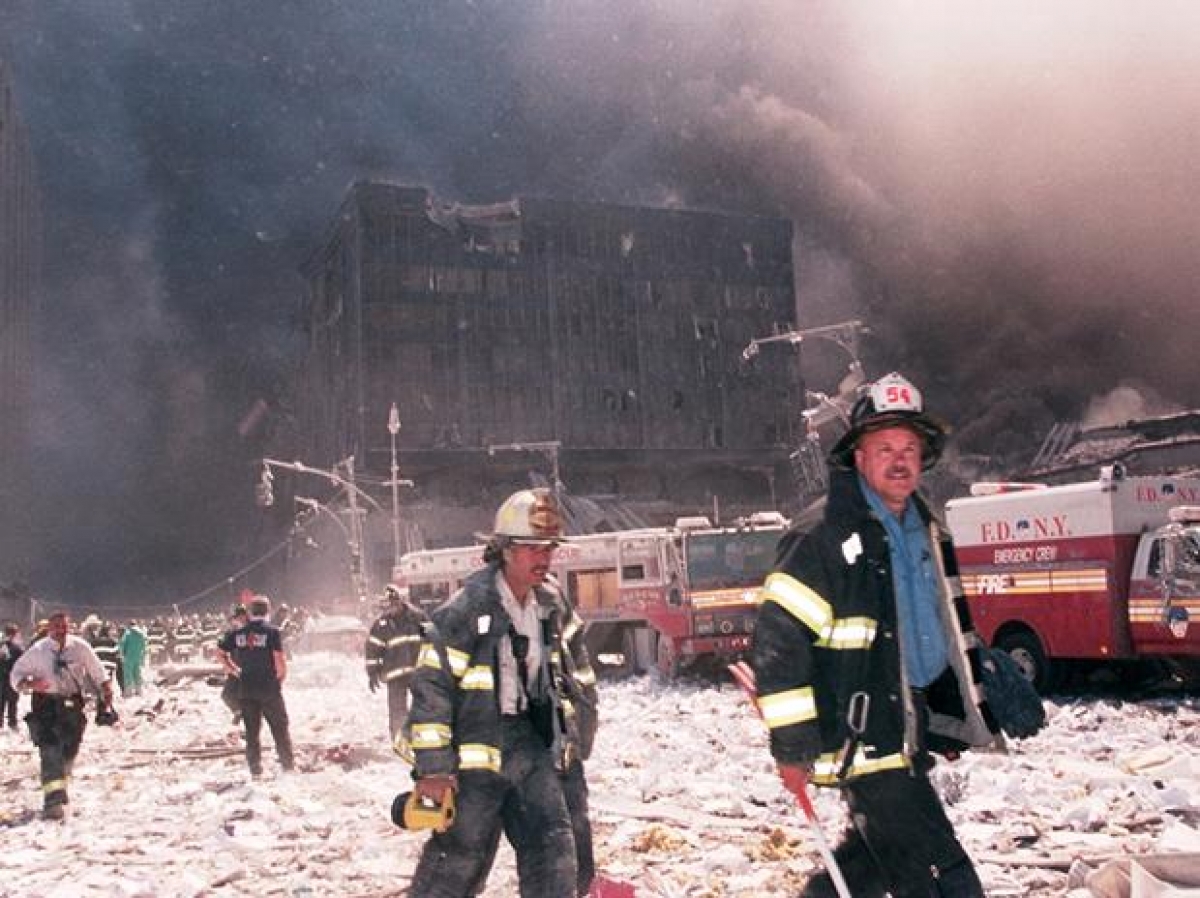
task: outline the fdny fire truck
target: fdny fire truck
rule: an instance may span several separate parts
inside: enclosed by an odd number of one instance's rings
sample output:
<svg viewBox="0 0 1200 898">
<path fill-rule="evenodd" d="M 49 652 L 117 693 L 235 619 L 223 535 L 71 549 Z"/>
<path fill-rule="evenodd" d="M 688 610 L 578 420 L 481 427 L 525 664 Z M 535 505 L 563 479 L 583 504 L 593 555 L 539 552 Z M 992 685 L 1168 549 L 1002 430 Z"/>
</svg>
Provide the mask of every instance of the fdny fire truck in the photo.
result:
<svg viewBox="0 0 1200 898">
<path fill-rule="evenodd" d="M 948 501 L 945 514 L 955 541 L 961 576 L 977 629 L 988 643 L 1009 652 L 1041 691 L 1055 687 L 1068 662 L 1166 662 L 1189 673 L 1200 672 L 1200 478 L 1127 476 L 1119 465 L 1104 467 L 1095 481 L 1055 486 L 1035 484 L 975 484 L 971 496 Z"/>
<path fill-rule="evenodd" d="M 748 649 L 756 614 L 758 590 L 774 562 L 776 545 L 789 523 L 776 512 L 759 512 L 727 525 L 713 525 L 706 517 L 680 518 L 675 525 L 569 537 L 556 551 L 551 570 L 585 622 L 588 647 L 594 662 L 609 672 L 634 673 L 656 666 L 669 678 L 700 662 L 724 663 L 737 658 Z M 483 566 L 481 545 L 416 551 L 404 555 L 392 575 L 395 583 L 409 587 L 411 599 L 430 609 L 450 597 L 468 575 Z"/>
</svg>

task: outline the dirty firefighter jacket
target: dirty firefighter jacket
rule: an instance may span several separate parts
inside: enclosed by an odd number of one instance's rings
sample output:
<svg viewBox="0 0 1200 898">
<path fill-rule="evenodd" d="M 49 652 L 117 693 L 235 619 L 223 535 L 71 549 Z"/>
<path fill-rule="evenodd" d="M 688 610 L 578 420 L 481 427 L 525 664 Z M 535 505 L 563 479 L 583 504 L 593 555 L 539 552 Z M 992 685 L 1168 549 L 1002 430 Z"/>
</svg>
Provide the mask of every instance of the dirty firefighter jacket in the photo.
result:
<svg viewBox="0 0 1200 898">
<path fill-rule="evenodd" d="M 778 763 L 811 765 L 815 784 L 836 785 L 844 771 L 848 779 L 884 770 L 909 768 L 923 747 L 944 753 L 999 742 L 998 731 L 979 688 L 979 646 L 959 583 L 952 543 L 919 496 L 912 497 L 929 532 L 935 567 L 939 570 L 939 614 L 947 642 L 949 662 L 944 674 L 920 692 L 928 708 L 928 733 L 920 732 L 912 691 L 904 680 L 890 556 L 885 528 L 869 508 L 853 470 L 833 474 L 824 520 L 805 536 L 792 530 L 780 542 L 776 567 L 764 584 L 752 651 L 760 708 L 770 733 L 771 752 Z M 855 693 L 870 696 L 865 728 L 848 766 L 842 767 L 850 730 L 846 719 Z"/>
<path fill-rule="evenodd" d="M 416 664 L 421 640 L 422 616 L 406 605 L 397 612 L 387 611 L 375 620 L 368 635 L 364 651 L 367 674 L 376 676 L 384 684 L 397 680 L 402 681 L 411 676 Z"/>
<path fill-rule="evenodd" d="M 470 575 L 458 594 L 432 613 L 410 688 L 412 702 L 407 725 L 407 739 L 414 761 L 414 776 L 419 777 L 470 770 L 501 771 L 501 717 L 499 707 L 499 652 L 511 625 L 495 583 L 501 569 L 494 565 Z M 552 699 L 563 711 L 558 763 L 562 765 L 573 752 L 590 751 L 595 729 L 595 676 L 583 648 L 581 623 L 551 581 L 534 589 L 542 623 L 546 681 L 554 684 Z"/>
</svg>

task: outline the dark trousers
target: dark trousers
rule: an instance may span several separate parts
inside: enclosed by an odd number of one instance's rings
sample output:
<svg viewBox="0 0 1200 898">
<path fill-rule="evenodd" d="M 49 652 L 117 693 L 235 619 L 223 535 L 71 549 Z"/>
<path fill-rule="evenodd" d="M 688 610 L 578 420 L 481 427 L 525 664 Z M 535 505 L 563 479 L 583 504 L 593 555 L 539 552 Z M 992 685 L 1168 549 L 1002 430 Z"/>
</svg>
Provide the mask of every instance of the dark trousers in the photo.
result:
<svg viewBox="0 0 1200 898">
<path fill-rule="evenodd" d="M 7 673 L 5 674 L 0 689 L 0 721 L 14 730 L 17 726 L 17 713 L 20 693 L 11 687 Z"/>
<path fill-rule="evenodd" d="M 39 751 L 41 780 L 44 804 L 48 807 L 69 802 L 67 788 L 73 765 L 80 748 L 87 721 L 83 709 L 82 697 L 64 698 L 35 694 L 32 700 L 32 709 L 27 718 L 31 736 Z"/>
<path fill-rule="evenodd" d="M 570 819 L 576 853 L 577 875 L 577 895 L 581 898 L 589 893 L 595 874 L 593 838 L 590 824 L 588 800 L 588 788 L 582 761 L 575 759 L 565 772 L 560 774 L 560 780 Z M 491 856 L 482 870 L 482 879 L 476 883 L 471 892 L 472 896 L 482 894 L 499 844 L 500 832 L 496 831 L 492 846 Z"/>
<path fill-rule="evenodd" d="M 928 763 L 918 773 L 901 770 L 878 772 L 853 781 L 843 787 L 853 823 L 833 852 L 851 893 L 858 898 L 882 898 L 889 893 L 894 898 L 984 898 L 983 888 L 971 862 L 956 837 L 942 805 L 927 776 Z M 827 870 L 812 877 L 801 894 L 802 898 L 836 898 L 837 894 Z"/>
<path fill-rule="evenodd" d="M 294 758 L 289 729 L 289 721 L 285 703 L 281 692 L 263 695 L 241 696 L 240 703 L 245 731 L 246 746 L 245 755 L 250 771 L 255 774 L 262 772 L 260 735 L 263 718 L 269 726 L 281 767 L 285 770 L 294 769 Z"/>
<path fill-rule="evenodd" d="M 525 716 L 504 719 L 502 745 L 502 769 L 500 775 L 485 771 L 460 771 L 454 824 L 444 833 L 434 833 L 425 844 L 412 881 L 409 898 L 469 898 L 485 880 L 501 830 L 516 853 L 521 898 L 575 898 L 577 881 L 574 839 L 560 777 L 549 749 Z"/>
<path fill-rule="evenodd" d="M 387 682 L 389 724 L 389 730 L 392 741 L 399 735 L 408 715 L 409 692 L 408 687 L 408 677 L 391 680 Z"/>
<path fill-rule="evenodd" d="M 561 783 L 570 818 L 575 844 L 577 872 L 577 895 L 584 896 L 588 894 L 595 874 L 594 847 L 589 815 L 588 791 L 583 762 L 576 758 L 561 776 Z"/>
</svg>

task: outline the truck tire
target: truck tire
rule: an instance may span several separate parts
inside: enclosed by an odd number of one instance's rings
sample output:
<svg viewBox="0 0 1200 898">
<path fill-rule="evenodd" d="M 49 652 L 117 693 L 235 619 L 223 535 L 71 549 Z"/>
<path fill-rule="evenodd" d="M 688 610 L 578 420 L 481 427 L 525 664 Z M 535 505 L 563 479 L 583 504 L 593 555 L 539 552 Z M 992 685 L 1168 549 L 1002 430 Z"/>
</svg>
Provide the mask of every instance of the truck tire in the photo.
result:
<svg viewBox="0 0 1200 898">
<path fill-rule="evenodd" d="M 680 661 L 674 650 L 671 640 L 660 635 L 658 642 L 658 655 L 657 666 L 663 677 L 669 681 L 673 681 L 678 677 L 680 670 Z"/>
<path fill-rule="evenodd" d="M 1015 631 L 1001 635 L 995 640 L 994 647 L 1009 654 L 1021 669 L 1026 678 L 1030 680 L 1039 693 L 1044 695 L 1055 687 L 1059 680 L 1059 672 L 1057 666 L 1047 658 L 1045 651 L 1039 638 L 1033 633 L 1026 631 Z"/>
</svg>

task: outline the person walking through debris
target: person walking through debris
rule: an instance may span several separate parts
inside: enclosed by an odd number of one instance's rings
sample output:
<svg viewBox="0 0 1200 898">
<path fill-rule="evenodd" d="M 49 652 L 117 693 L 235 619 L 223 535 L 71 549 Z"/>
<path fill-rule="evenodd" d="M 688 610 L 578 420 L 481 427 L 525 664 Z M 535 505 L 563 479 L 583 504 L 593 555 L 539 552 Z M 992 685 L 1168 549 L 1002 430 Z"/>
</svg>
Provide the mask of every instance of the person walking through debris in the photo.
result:
<svg viewBox="0 0 1200 898">
<path fill-rule="evenodd" d="M 119 686 L 123 681 L 123 672 L 117 638 L 113 631 L 113 625 L 106 621 L 100 624 L 98 628 L 93 629 L 87 638 L 95 653 L 111 680 Z"/>
<path fill-rule="evenodd" d="M 5 724 L 11 729 L 17 729 L 17 714 L 19 702 L 19 694 L 10 682 L 10 675 L 13 667 L 24 651 L 20 641 L 20 627 L 13 622 L 4 626 L 4 639 L 0 646 L 0 724 Z"/>
<path fill-rule="evenodd" d="M 415 782 L 412 795 L 398 797 L 392 815 L 403 825 L 425 825 L 434 829 L 420 856 L 409 894 L 412 898 L 467 898 L 485 880 L 501 830 L 514 848 L 522 898 L 572 898 L 576 895 L 578 866 L 571 820 L 560 774 L 568 769 L 572 727 L 579 727 L 581 704 L 566 683 L 564 626 L 561 598 L 546 581 L 552 555 L 564 532 L 554 494 L 541 489 L 516 492 L 500 506 L 484 556 L 486 568 L 471 575 L 451 600 L 433 612 L 413 681 L 407 736 L 413 758 Z"/>
<path fill-rule="evenodd" d="M 385 590 L 385 611 L 372 623 L 364 650 L 367 678 L 371 692 L 375 692 L 382 682 L 387 689 L 390 739 L 394 741 L 399 734 L 407 718 L 409 683 L 416 664 L 425 615 L 409 603 L 408 590 L 389 583 Z"/>
<path fill-rule="evenodd" d="M 34 644 L 14 663 L 9 680 L 14 689 L 32 693 L 32 710 L 26 717 L 32 740 L 39 750 L 44 818 L 63 820 L 68 799 L 68 782 L 86 729 L 85 694 L 95 695 L 97 704 L 95 722 L 101 726 L 114 724 L 119 717 L 114 709 L 111 682 L 92 648 L 84 638 L 70 633 L 70 617 L 65 611 L 50 615 L 47 636 Z"/>
<path fill-rule="evenodd" d="M 237 679 L 237 696 L 245 730 L 245 755 L 251 774 L 256 777 L 262 775 L 261 728 L 264 718 L 269 726 L 281 767 L 286 771 L 294 770 L 294 758 L 286 706 L 281 687 L 287 675 L 287 663 L 280 630 L 268 622 L 271 609 L 270 599 L 264 595 L 257 595 L 248 603 L 248 620 L 244 625 L 225 634 L 218 646 L 219 657 L 227 672 Z"/>
<path fill-rule="evenodd" d="M 223 702 L 232 714 L 232 722 L 234 726 L 241 725 L 242 719 L 239 684 L 238 678 L 231 673 L 227 672 L 226 679 L 222 687 L 221 698 Z M 231 633 L 244 626 L 248 621 L 248 610 L 244 604 L 238 603 L 231 608 L 228 626 L 225 633 Z M 220 641 L 219 637 L 216 649 L 219 653 Z"/>
<path fill-rule="evenodd" d="M 620 894 L 620 882 L 596 875 L 593 838 L 589 812 L 589 794 L 584 764 L 591 754 L 598 725 L 596 678 L 584 640 L 584 623 L 574 606 L 567 598 L 554 574 L 548 574 L 544 584 L 556 601 L 562 624 L 562 640 L 568 650 L 560 653 L 564 669 L 563 683 L 571 697 L 563 700 L 567 714 L 567 743 L 560 768 L 560 781 L 571 822 L 576 852 L 578 897 L 590 895 L 594 881 L 598 890 L 596 894 Z M 496 831 L 493 846 L 493 857 L 482 870 L 483 877 L 471 894 L 482 894 L 499 844 L 500 832 Z"/>
<path fill-rule="evenodd" d="M 147 636 L 138 620 L 133 620 L 123 631 L 118 642 L 118 648 L 121 660 L 122 682 L 122 695 L 141 695 L 143 686 L 143 670 L 146 662 L 147 644 Z"/>
<path fill-rule="evenodd" d="M 770 748 L 786 788 L 802 795 L 807 783 L 841 788 L 850 808 L 852 824 L 833 854 L 853 896 L 976 898 L 984 894 L 979 878 L 929 780 L 933 751 L 952 758 L 966 747 L 1002 743 L 978 683 L 979 645 L 959 585 L 951 540 L 917 492 L 922 472 L 938 461 L 949 429 L 924 411 L 920 392 L 895 372 L 872 384 L 851 410 L 850 427 L 830 453 L 831 477 L 824 519 L 806 535 L 791 530 L 780 542 L 777 565 L 764 584 L 751 657 L 757 683 L 759 706 L 770 733 Z M 807 898 L 835 896 L 834 880 L 827 870 L 811 877 L 801 895 Z"/>
</svg>

